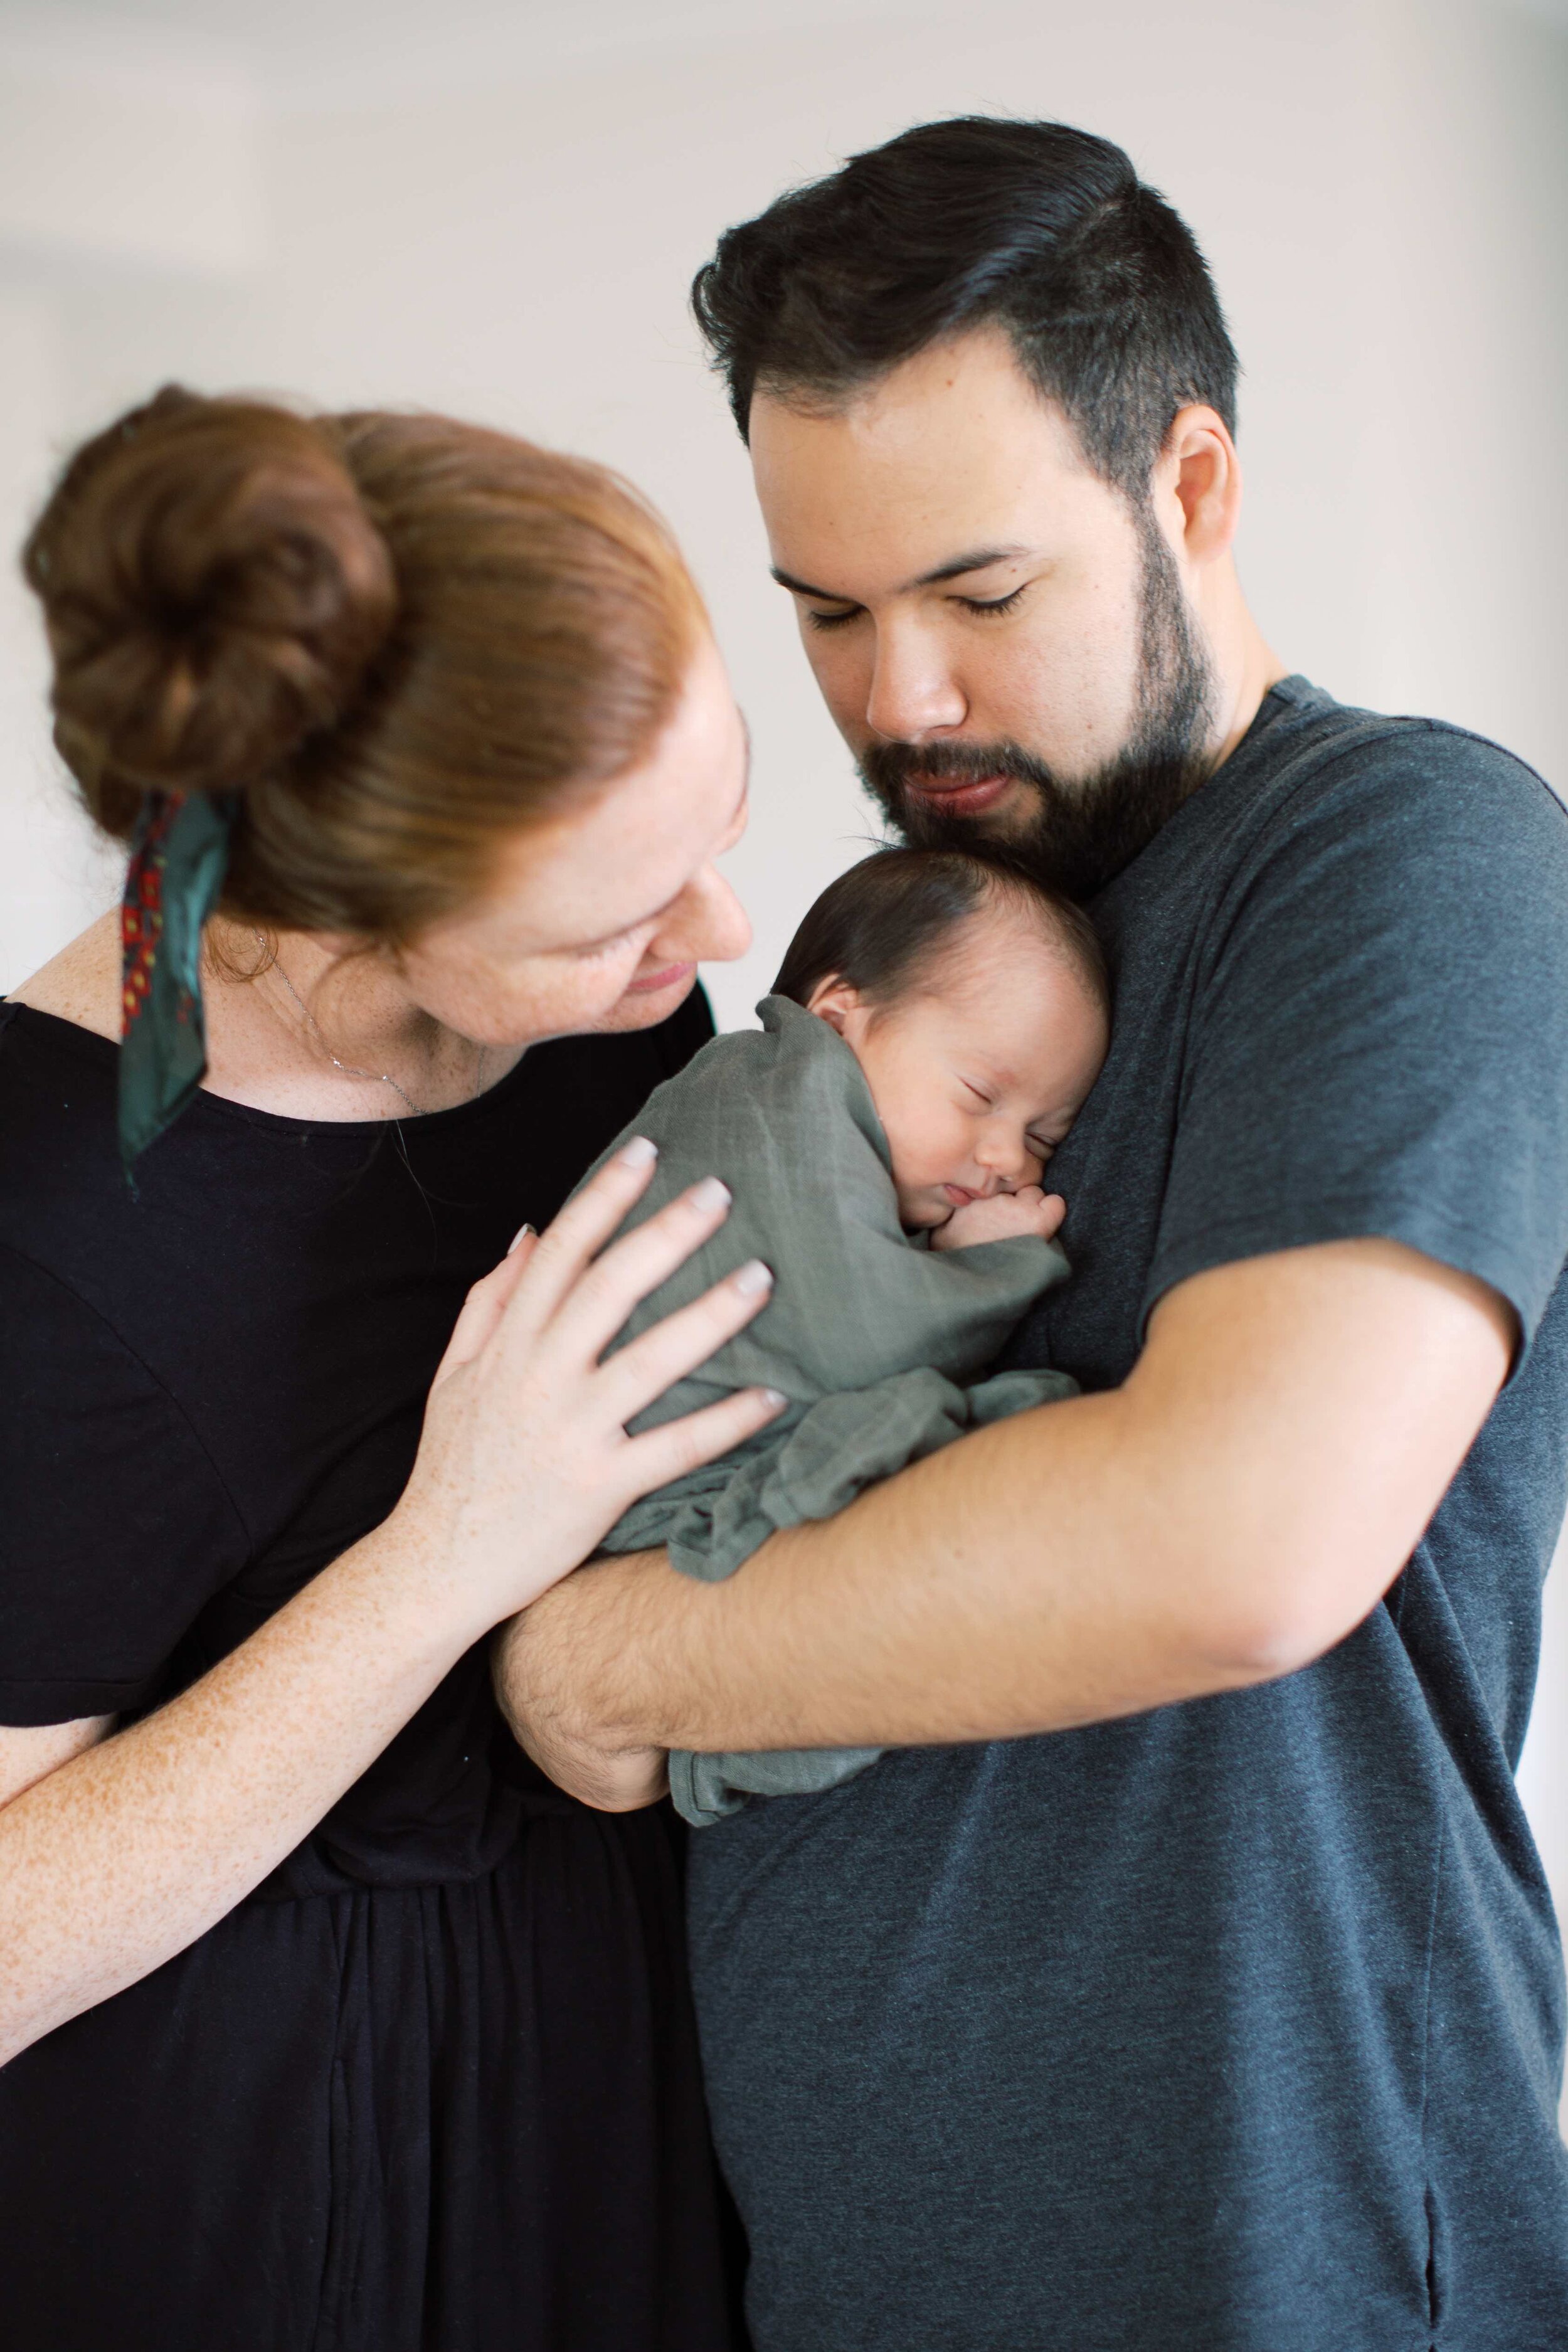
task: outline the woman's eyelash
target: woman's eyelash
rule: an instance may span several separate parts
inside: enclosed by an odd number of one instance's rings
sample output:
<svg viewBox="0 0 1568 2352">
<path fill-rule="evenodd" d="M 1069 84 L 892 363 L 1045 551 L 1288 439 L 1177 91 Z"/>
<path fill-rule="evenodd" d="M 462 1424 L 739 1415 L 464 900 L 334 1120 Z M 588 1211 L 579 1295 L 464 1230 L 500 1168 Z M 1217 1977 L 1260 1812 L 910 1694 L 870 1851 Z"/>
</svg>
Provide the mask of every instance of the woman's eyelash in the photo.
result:
<svg viewBox="0 0 1568 2352">
<path fill-rule="evenodd" d="M 845 612 L 826 614 L 807 608 L 806 616 L 809 625 L 812 628 L 821 630 L 831 630 L 841 626 L 856 617 L 859 608 L 853 608 Z"/>
</svg>

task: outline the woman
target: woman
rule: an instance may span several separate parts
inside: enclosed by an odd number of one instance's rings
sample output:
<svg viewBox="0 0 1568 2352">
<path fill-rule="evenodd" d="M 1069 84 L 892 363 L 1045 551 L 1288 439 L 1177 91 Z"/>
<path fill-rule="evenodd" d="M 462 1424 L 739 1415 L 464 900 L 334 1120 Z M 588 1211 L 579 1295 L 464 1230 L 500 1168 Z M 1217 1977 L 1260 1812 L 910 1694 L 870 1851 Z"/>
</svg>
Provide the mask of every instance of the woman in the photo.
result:
<svg viewBox="0 0 1568 2352">
<path fill-rule="evenodd" d="M 595 1814 L 558 1794 L 524 1759 L 495 1712 L 486 1637 L 586 1555 L 628 1501 L 761 1427 L 775 1406 L 763 1394 L 628 1441 L 622 1424 L 757 1311 L 763 1271 L 723 1286 L 599 1368 L 624 1316 L 722 1219 L 721 1188 L 700 1188 L 628 1239 L 605 1247 L 648 1175 L 634 1150 L 534 1239 L 598 1150 L 709 1032 L 694 967 L 744 948 L 746 922 L 713 865 L 744 822 L 744 735 L 693 585 L 660 526 L 612 477 L 500 436 L 431 417 L 320 416 L 168 391 L 85 447 L 68 467 L 26 551 L 55 652 L 57 738 L 97 822 L 132 850 L 123 943 L 106 918 L 0 1007 L 0 2307 L 18 2352 L 182 2347 L 702 2351 L 729 2342 L 717 2210 L 682 1971 L 675 1864 L 663 1813 Z"/>
</svg>

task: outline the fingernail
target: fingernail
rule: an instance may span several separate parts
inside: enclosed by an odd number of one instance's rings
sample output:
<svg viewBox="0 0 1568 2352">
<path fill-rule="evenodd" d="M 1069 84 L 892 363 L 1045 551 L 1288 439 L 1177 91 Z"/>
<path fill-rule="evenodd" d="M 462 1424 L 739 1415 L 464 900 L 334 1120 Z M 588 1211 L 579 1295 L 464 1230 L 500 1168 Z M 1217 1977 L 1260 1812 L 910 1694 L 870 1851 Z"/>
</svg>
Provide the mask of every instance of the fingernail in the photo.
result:
<svg viewBox="0 0 1568 2352">
<path fill-rule="evenodd" d="M 710 1176 L 702 1180 L 693 1188 L 689 1196 L 691 1204 L 700 1211 L 705 1213 L 728 1205 L 732 1198 L 730 1190 L 718 1177 Z"/>
<path fill-rule="evenodd" d="M 762 1401 L 773 1410 L 782 1409 L 788 1401 L 783 1391 L 771 1388 L 764 1388 L 760 1392 Z"/>
<path fill-rule="evenodd" d="M 535 1230 L 530 1223 L 525 1223 L 517 1232 L 508 1248 L 507 1255 L 513 1255 L 524 1239 L 531 1235 Z"/>
<path fill-rule="evenodd" d="M 631 1139 L 617 1155 L 619 1164 L 631 1169 L 642 1169 L 652 1163 L 658 1157 L 658 1146 L 646 1137 L 638 1136 Z"/>
<path fill-rule="evenodd" d="M 771 1287 L 773 1280 L 772 1270 L 762 1260 L 754 1259 L 743 1265 L 732 1278 L 735 1288 L 743 1296 L 753 1296 Z"/>
</svg>

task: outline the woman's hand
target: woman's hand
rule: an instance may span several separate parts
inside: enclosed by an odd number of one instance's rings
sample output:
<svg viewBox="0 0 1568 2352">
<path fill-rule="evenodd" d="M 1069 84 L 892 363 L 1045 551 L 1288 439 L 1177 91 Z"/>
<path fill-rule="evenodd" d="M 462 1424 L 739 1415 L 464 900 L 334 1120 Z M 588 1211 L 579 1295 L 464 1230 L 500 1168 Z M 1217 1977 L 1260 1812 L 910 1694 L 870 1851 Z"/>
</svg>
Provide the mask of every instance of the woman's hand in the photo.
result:
<svg viewBox="0 0 1568 2352">
<path fill-rule="evenodd" d="M 767 1301 L 773 1277 L 756 1260 L 604 1361 L 600 1360 L 635 1307 L 720 1227 L 731 1196 L 714 1178 L 693 1187 L 619 1242 L 610 1239 L 651 1180 L 655 1147 L 637 1138 L 600 1171 L 539 1238 L 524 1232 L 505 1261 L 471 1290 L 434 1382 L 416 1468 L 395 1519 L 418 1536 L 412 1551 L 444 1576 L 451 1605 L 471 1615 L 471 1639 L 523 1608 L 585 1558 L 634 1500 L 739 1444 L 774 1417 L 784 1401 L 772 1391 L 745 1390 L 701 1412 L 628 1438 L 625 1425 L 745 1326 Z"/>
</svg>

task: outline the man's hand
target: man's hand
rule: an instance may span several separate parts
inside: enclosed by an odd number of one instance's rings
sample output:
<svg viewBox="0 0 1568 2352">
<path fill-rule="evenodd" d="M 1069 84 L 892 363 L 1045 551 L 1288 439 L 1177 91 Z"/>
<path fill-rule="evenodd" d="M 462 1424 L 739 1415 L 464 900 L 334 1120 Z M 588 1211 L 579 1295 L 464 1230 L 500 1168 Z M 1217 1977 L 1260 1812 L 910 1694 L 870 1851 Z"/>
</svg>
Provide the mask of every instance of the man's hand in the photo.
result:
<svg viewBox="0 0 1568 2352">
<path fill-rule="evenodd" d="M 1018 1236 L 1033 1236 L 1047 1242 L 1055 1236 L 1065 1216 L 1066 1203 L 1062 1196 L 1046 1193 L 1040 1186 L 1029 1186 L 971 1202 L 956 1209 L 947 1222 L 932 1232 L 931 1246 L 934 1250 L 952 1250 Z"/>
<path fill-rule="evenodd" d="M 523 1751 L 559 1787 L 585 1804 L 610 1812 L 630 1811 L 656 1802 L 668 1792 L 667 1754 L 663 1748 L 617 1746 L 577 1715 L 559 1688 L 545 1689 L 543 1676 L 529 1670 L 550 1663 L 552 1654 L 542 1640 L 549 1629 L 534 1614 L 552 1597 L 548 1592 L 535 1605 L 498 1628 L 491 1647 L 492 1680 L 501 1711 Z M 577 1570 L 577 1577 L 590 1577 L 601 1571 L 598 1567 Z M 639 1554 L 638 1559 L 662 1557 Z"/>
</svg>

